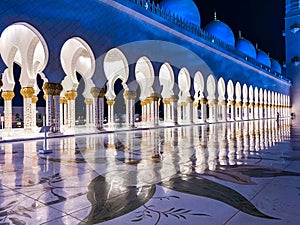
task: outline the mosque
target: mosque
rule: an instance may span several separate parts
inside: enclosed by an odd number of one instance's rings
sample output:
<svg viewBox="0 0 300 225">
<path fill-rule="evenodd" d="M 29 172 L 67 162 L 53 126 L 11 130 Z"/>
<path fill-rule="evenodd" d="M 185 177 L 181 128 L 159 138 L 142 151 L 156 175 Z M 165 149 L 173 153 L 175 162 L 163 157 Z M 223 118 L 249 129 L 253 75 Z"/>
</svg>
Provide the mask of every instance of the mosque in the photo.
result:
<svg viewBox="0 0 300 225">
<path fill-rule="evenodd" d="M 283 117 L 300 112 L 300 105 L 295 96 L 300 95 L 299 83 L 300 50 L 294 46 L 300 43 L 299 31 L 300 27 L 300 0 L 286 0 L 286 63 L 285 67 L 249 41 L 240 34 L 236 38 L 229 26 L 216 17 L 208 24 L 202 27 L 200 11 L 192 0 L 164 0 L 159 4 L 146 0 L 62 0 L 58 1 L 46 0 L 11 0 L 0 2 L 0 42 L 2 85 L 4 132 L 8 134 L 12 132 L 15 115 L 14 98 L 21 94 L 23 129 L 29 132 L 36 130 L 36 120 L 37 105 L 45 105 L 46 124 L 51 127 L 54 134 L 74 129 L 79 117 L 85 126 L 95 130 L 113 129 L 120 118 L 127 128 L 137 127 L 137 120 L 142 126 L 149 127 L 167 125 L 195 124 L 275 118 L 278 112 Z"/>
</svg>

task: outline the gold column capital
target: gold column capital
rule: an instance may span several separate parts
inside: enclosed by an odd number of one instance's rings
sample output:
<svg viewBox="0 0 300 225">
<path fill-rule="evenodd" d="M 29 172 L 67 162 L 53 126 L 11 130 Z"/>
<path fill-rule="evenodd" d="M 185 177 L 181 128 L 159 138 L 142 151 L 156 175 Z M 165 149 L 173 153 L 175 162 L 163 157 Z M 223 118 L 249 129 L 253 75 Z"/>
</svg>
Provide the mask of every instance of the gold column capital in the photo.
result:
<svg viewBox="0 0 300 225">
<path fill-rule="evenodd" d="M 200 104 L 207 104 L 207 99 L 205 98 L 201 98 L 200 100 Z"/>
<path fill-rule="evenodd" d="M 114 105 L 115 101 L 116 100 L 107 100 L 107 104 L 110 105 Z"/>
<path fill-rule="evenodd" d="M 199 104 L 198 102 L 194 102 L 193 105 L 196 109 L 197 108 Z"/>
<path fill-rule="evenodd" d="M 188 103 L 192 103 L 193 101 L 192 97 L 188 96 L 190 97 L 187 97 L 186 102 Z"/>
<path fill-rule="evenodd" d="M 67 104 L 67 99 L 65 97 L 61 97 L 60 100 L 60 104 Z"/>
<path fill-rule="evenodd" d="M 92 105 L 93 103 L 93 99 L 87 98 L 85 98 L 84 103 L 87 105 Z"/>
<path fill-rule="evenodd" d="M 124 95 L 125 99 L 130 100 L 135 100 L 137 95 L 136 91 L 132 91 L 128 90 L 124 92 Z"/>
<path fill-rule="evenodd" d="M 230 100 L 229 102 L 228 100 L 228 105 L 235 105 L 235 101 L 234 100 Z"/>
<path fill-rule="evenodd" d="M 59 83 L 46 82 L 45 84 L 44 82 L 43 89 L 46 95 L 53 95 L 55 96 L 60 95 L 60 94 L 63 89 L 62 85 Z"/>
<path fill-rule="evenodd" d="M 24 87 L 26 88 L 21 88 L 20 92 L 24 99 L 25 98 L 32 98 L 32 97 L 34 93 L 34 88 L 32 87 Z"/>
<path fill-rule="evenodd" d="M 153 101 L 159 101 L 160 97 L 161 97 L 160 94 L 152 93 L 149 98 Z"/>
<path fill-rule="evenodd" d="M 13 91 L 3 91 L 1 95 L 4 100 L 7 101 L 11 101 L 14 97 L 15 95 Z"/>
<path fill-rule="evenodd" d="M 171 95 L 170 100 L 172 102 L 177 102 L 179 98 L 177 95 Z"/>
<path fill-rule="evenodd" d="M 96 87 L 92 87 L 90 91 L 90 94 L 91 92 L 93 98 L 103 98 L 105 95 L 105 89 L 103 88 Z"/>
<path fill-rule="evenodd" d="M 170 98 L 164 98 L 163 100 L 163 104 L 167 104 L 165 105 L 170 104 L 171 100 Z"/>
<path fill-rule="evenodd" d="M 242 101 L 238 101 L 238 103 L 237 101 L 235 105 L 239 107 L 240 106 L 242 106 Z"/>
<path fill-rule="evenodd" d="M 65 95 L 66 99 L 69 100 L 75 100 L 77 96 L 77 91 L 74 90 L 70 90 L 66 92 Z"/>
<path fill-rule="evenodd" d="M 32 97 L 32 103 L 35 104 L 37 103 L 38 99 L 38 97 L 34 95 Z"/>
</svg>

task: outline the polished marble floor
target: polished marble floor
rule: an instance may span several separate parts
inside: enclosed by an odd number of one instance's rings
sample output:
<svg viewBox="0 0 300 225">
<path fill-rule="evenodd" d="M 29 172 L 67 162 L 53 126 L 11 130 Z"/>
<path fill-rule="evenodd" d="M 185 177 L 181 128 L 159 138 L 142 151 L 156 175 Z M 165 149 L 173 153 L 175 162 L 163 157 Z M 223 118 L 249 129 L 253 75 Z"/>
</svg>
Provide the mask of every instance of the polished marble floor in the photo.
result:
<svg viewBox="0 0 300 225">
<path fill-rule="evenodd" d="M 251 224 L 283 224 L 300 225 L 300 119 L 291 120 L 283 119 L 279 124 L 274 120 L 263 120 L 171 128 L 147 129 L 128 132 L 124 131 L 91 135 L 80 135 L 72 137 L 49 139 L 47 148 L 54 151 L 49 154 L 38 154 L 38 150 L 43 148 L 43 140 L 34 140 L 0 143 L 0 224 L 110 224 L 145 224 L 149 225 L 186 224 L 190 225 L 195 224 L 226 224 L 230 225 Z"/>
</svg>

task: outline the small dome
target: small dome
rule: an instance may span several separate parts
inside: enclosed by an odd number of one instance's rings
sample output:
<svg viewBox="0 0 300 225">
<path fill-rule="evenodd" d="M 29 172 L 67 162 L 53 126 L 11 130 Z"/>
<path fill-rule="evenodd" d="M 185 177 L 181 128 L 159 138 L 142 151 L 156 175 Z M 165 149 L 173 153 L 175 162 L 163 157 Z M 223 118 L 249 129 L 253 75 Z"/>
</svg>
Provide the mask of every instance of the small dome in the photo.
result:
<svg viewBox="0 0 300 225">
<path fill-rule="evenodd" d="M 281 74 L 282 70 L 281 66 L 278 61 L 277 61 L 273 59 L 271 59 L 271 66 L 272 70 Z"/>
<path fill-rule="evenodd" d="M 215 19 L 215 20 L 211 22 L 204 27 L 204 30 L 208 32 L 210 34 L 221 40 L 227 44 L 234 46 L 235 44 L 235 38 L 233 33 L 229 26 L 224 23 L 220 21 Z"/>
<path fill-rule="evenodd" d="M 262 64 L 264 64 L 266 66 L 271 67 L 271 62 L 269 57 L 266 53 L 261 50 L 257 49 L 256 52 L 256 60 Z"/>
<path fill-rule="evenodd" d="M 255 48 L 249 40 L 248 42 L 248 40 L 241 37 L 236 40 L 235 45 L 236 49 L 237 49 L 247 55 L 255 59 L 256 57 L 256 50 Z"/>
<path fill-rule="evenodd" d="M 197 25 L 200 26 L 201 24 L 201 19 L 199 11 L 195 3 L 191 0 L 163 0 L 160 4 L 160 6 L 168 11 L 172 12 L 182 18 L 182 19 Z"/>
</svg>

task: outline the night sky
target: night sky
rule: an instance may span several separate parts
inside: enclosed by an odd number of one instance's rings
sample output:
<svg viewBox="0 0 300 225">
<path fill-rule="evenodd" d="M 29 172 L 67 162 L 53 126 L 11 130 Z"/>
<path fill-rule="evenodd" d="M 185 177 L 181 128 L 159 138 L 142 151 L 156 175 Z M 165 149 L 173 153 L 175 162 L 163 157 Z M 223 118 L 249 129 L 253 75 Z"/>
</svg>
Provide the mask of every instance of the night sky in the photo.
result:
<svg viewBox="0 0 300 225">
<path fill-rule="evenodd" d="M 217 19 L 227 24 L 232 30 L 237 38 L 240 29 L 243 37 L 251 42 L 255 46 L 257 43 L 259 48 L 267 53 L 270 53 L 270 57 L 279 61 L 281 65 L 285 60 L 285 41 L 282 32 L 284 28 L 285 4 L 285 0 L 193 0 L 197 4 L 200 12 L 201 20 L 201 26 L 202 28 L 214 19 L 214 10 L 217 14 Z M 159 4 L 160 0 L 156 0 Z"/>
</svg>

